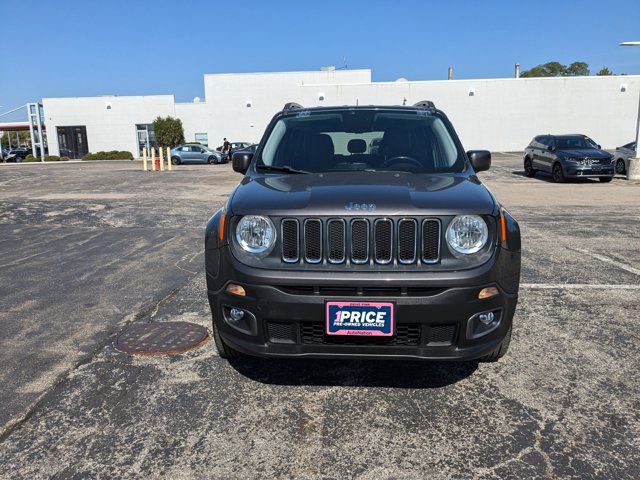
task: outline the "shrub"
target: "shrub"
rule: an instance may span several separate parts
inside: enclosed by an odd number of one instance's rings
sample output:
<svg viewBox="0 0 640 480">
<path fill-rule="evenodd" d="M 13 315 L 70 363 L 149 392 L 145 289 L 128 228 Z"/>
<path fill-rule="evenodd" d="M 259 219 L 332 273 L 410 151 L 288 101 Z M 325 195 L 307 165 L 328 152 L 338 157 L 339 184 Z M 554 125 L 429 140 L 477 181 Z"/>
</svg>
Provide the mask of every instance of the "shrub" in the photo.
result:
<svg viewBox="0 0 640 480">
<path fill-rule="evenodd" d="M 88 153 L 82 157 L 82 160 L 133 160 L 133 156 L 131 152 L 127 151 L 118 151 L 114 150 L 112 151 L 101 151 L 94 153 Z"/>
<path fill-rule="evenodd" d="M 23 162 L 34 162 L 39 161 L 38 159 L 31 154 L 28 154 L 23 160 Z"/>
<path fill-rule="evenodd" d="M 61 156 L 60 159 L 60 161 L 68 161 L 70 160 L 68 156 Z"/>
<path fill-rule="evenodd" d="M 60 161 L 60 157 L 55 155 L 45 155 L 44 157 L 44 161 L 47 162 Z"/>
</svg>

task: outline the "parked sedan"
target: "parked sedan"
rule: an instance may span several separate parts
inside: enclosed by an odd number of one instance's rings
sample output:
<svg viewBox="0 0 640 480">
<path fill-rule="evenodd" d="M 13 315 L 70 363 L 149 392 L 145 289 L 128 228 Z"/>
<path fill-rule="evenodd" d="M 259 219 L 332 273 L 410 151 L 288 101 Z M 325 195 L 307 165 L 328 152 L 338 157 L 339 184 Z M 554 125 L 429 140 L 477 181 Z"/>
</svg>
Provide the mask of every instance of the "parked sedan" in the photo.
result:
<svg viewBox="0 0 640 480">
<path fill-rule="evenodd" d="M 246 149 L 247 148 L 251 146 L 252 144 L 248 142 L 230 142 L 231 144 L 231 149 L 230 153 L 231 155 L 237 151 Z M 219 146 L 216 150 L 220 152 L 222 151 L 223 146 Z"/>
<path fill-rule="evenodd" d="M 221 153 L 198 144 L 186 144 L 176 147 L 171 150 L 171 160 L 174 165 L 193 163 L 202 163 L 215 164 L 226 163 L 226 158 Z"/>
<path fill-rule="evenodd" d="M 19 163 L 23 161 L 26 157 L 28 155 L 32 153 L 31 149 L 24 148 L 23 146 L 19 148 L 13 148 L 9 150 L 4 159 L 5 162 L 12 162 Z"/>
<path fill-rule="evenodd" d="M 628 167 L 628 162 L 629 158 L 633 158 L 635 154 L 636 142 L 632 142 L 617 148 L 614 154 L 614 158 L 613 162 L 615 166 L 615 173 L 622 175 L 626 174 Z"/>
<path fill-rule="evenodd" d="M 544 135 L 536 136 L 524 150 L 524 168 L 526 177 L 533 177 L 538 172 L 544 172 L 552 175 L 553 181 L 559 183 L 568 178 L 597 178 L 602 182 L 610 182 L 614 175 L 613 155 L 605 151 L 597 144 L 587 136 L 578 134 L 569 135 Z"/>
</svg>

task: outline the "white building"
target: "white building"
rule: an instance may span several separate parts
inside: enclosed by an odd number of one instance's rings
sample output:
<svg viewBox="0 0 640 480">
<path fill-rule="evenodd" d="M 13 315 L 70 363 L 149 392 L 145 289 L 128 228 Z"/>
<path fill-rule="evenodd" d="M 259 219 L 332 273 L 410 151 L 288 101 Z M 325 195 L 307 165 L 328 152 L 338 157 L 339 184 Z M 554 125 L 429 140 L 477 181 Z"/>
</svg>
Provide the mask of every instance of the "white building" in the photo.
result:
<svg viewBox="0 0 640 480">
<path fill-rule="evenodd" d="M 128 150 L 136 155 L 147 138 L 152 121 L 159 116 L 172 116 L 182 119 L 186 142 L 198 141 L 216 148 L 225 136 L 232 141 L 258 142 L 271 118 L 287 102 L 294 101 L 306 106 L 359 104 L 410 105 L 420 100 L 431 100 L 448 115 L 467 149 L 487 149 L 495 151 L 519 151 L 538 133 L 584 133 L 609 149 L 634 140 L 640 85 L 640 76 L 477 79 L 471 80 L 371 82 L 371 70 L 321 70 L 319 71 L 204 75 L 205 99 L 188 103 L 177 103 L 172 95 L 134 96 L 111 96 L 43 99 L 50 154 L 69 153 L 79 156 L 88 151 Z"/>
</svg>

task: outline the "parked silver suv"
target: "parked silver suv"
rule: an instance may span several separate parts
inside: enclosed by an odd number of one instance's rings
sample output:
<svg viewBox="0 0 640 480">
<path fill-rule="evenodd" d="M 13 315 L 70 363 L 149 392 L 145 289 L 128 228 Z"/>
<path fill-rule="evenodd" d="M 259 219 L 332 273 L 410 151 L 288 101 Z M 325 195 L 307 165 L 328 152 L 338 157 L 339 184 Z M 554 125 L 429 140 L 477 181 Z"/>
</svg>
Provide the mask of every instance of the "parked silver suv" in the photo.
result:
<svg viewBox="0 0 640 480">
<path fill-rule="evenodd" d="M 185 144 L 176 147 L 171 150 L 171 160 L 174 165 L 193 163 L 200 163 L 217 164 L 226 163 L 227 161 L 226 157 L 219 152 L 216 151 L 199 144 Z"/>
</svg>

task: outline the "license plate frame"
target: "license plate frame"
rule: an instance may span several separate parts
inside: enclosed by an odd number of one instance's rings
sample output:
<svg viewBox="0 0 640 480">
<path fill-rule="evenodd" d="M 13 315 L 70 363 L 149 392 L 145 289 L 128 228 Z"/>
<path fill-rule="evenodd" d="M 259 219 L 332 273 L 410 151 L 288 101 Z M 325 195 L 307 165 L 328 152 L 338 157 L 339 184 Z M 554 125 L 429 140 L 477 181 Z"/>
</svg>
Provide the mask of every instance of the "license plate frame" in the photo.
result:
<svg viewBox="0 0 640 480">
<path fill-rule="evenodd" d="M 325 300 L 325 334 L 335 336 L 378 337 L 392 337 L 396 335 L 396 302 L 384 301 L 355 301 Z M 355 312 L 360 312 L 360 315 L 350 316 Z M 349 312 L 348 316 L 341 312 Z"/>
</svg>

